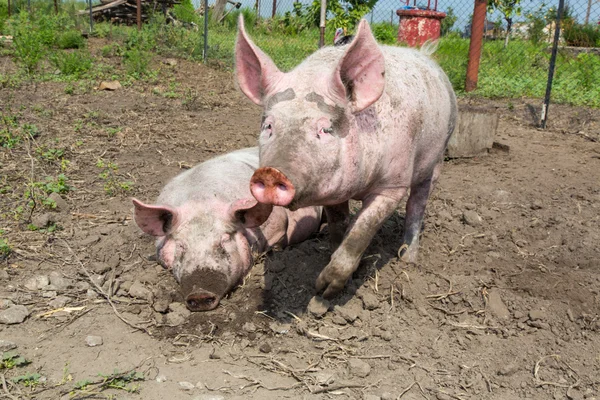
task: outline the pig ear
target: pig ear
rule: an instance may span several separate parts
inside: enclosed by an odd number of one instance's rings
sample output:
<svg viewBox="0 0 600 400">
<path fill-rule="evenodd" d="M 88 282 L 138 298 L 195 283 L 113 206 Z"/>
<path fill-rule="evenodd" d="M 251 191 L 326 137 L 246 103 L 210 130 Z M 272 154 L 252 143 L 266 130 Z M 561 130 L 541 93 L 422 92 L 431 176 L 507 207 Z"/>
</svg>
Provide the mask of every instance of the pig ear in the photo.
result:
<svg viewBox="0 0 600 400">
<path fill-rule="evenodd" d="M 236 43 L 235 54 L 236 75 L 238 84 L 243 93 L 251 100 L 258 105 L 263 105 L 263 101 L 264 97 L 271 93 L 279 80 L 283 77 L 283 73 L 276 67 L 272 60 L 257 47 L 250 39 L 245 31 L 243 16 L 240 15 L 238 23 L 238 34 Z"/>
<path fill-rule="evenodd" d="M 242 223 L 247 228 L 254 228 L 259 226 L 266 222 L 272 211 L 274 205 L 270 205 L 259 203 L 255 198 L 239 199 L 231 205 L 229 209 L 229 214 L 233 221 Z"/>
<path fill-rule="evenodd" d="M 164 236 L 177 227 L 181 220 L 181 215 L 176 209 L 162 205 L 147 205 L 138 200 L 133 197 L 132 201 L 134 205 L 134 219 L 136 223 L 142 231 L 153 236 Z"/>
<path fill-rule="evenodd" d="M 360 21 L 356 35 L 350 44 L 336 68 L 330 82 L 330 91 L 339 101 L 346 102 L 350 100 L 351 109 L 353 113 L 361 111 L 377 101 L 382 94 L 385 86 L 385 62 L 384 57 L 367 23 L 364 19 Z"/>
</svg>

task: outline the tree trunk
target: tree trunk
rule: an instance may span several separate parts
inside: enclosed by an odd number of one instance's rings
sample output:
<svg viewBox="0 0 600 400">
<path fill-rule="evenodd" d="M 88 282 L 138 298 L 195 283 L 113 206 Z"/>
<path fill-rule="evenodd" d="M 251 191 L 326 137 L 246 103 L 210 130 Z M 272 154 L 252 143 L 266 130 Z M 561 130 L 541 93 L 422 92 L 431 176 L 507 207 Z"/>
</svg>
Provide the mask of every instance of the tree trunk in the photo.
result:
<svg viewBox="0 0 600 400">
<path fill-rule="evenodd" d="M 216 2 L 212 11 L 212 14 L 211 19 L 213 22 L 217 22 L 221 20 L 221 18 L 224 13 L 226 3 L 227 5 L 227 0 L 216 0 Z"/>
<path fill-rule="evenodd" d="M 587 5 L 586 13 L 584 23 L 585 24 L 587 25 L 589 22 L 590 15 L 591 11 L 592 0 L 588 0 Z"/>
<path fill-rule="evenodd" d="M 506 18 L 507 24 L 506 36 L 505 39 L 504 48 L 507 48 L 509 42 L 509 38 L 512 30 L 512 18 Z"/>
</svg>

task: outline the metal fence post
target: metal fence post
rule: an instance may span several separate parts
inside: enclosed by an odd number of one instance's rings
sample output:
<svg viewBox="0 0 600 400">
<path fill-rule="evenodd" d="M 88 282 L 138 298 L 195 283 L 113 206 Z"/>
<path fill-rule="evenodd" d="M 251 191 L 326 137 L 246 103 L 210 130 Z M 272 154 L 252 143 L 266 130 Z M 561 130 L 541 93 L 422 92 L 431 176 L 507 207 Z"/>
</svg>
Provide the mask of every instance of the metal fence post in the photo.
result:
<svg viewBox="0 0 600 400">
<path fill-rule="evenodd" d="M 325 27 L 326 11 L 326 0 L 321 0 L 320 15 L 320 29 L 319 48 L 320 48 L 324 46 Z"/>
<path fill-rule="evenodd" d="M 554 73 L 558 47 L 560 35 L 561 19 L 563 11 L 564 5 L 564 0 L 559 0 L 558 11 L 557 9 L 556 25 L 553 43 L 548 75 L 547 85 L 546 90 L 544 102 L 542 109 L 540 126 L 544 129 L 546 128 L 548 107 L 549 107 L 552 86 Z"/>
<path fill-rule="evenodd" d="M 477 89 L 478 74 L 483 38 L 485 19 L 487 8 L 487 0 L 475 0 L 473 17 L 471 23 L 471 31 L 466 79 L 465 86 L 465 90 L 468 92 Z"/>
<path fill-rule="evenodd" d="M 208 44 L 208 0 L 204 0 L 204 29 L 203 38 L 204 42 L 203 55 L 203 62 L 205 63 L 207 62 Z"/>
<path fill-rule="evenodd" d="M 93 21 L 92 4 L 92 0 L 89 0 L 89 8 L 90 26 L 90 35 L 93 31 Z"/>
</svg>

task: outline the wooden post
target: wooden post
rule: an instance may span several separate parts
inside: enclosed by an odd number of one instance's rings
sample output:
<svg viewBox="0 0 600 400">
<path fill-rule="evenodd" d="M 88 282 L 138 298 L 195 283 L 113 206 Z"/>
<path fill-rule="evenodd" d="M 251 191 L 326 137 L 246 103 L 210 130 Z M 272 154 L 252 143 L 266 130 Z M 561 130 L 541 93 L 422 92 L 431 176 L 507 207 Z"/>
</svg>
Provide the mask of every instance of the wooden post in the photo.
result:
<svg viewBox="0 0 600 400">
<path fill-rule="evenodd" d="M 137 28 L 139 32 L 141 29 L 142 24 L 141 17 L 141 11 L 142 6 L 141 4 L 141 0 L 137 0 L 136 2 L 137 10 Z"/>
<path fill-rule="evenodd" d="M 58 0 L 54 0 L 54 4 L 55 12 L 57 15 L 59 11 L 58 6 Z"/>
<path fill-rule="evenodd" d="M 9 0 L 7 0 L 8 14 L 9 19 L 11 16 L 11 1 Z"/>
<path fill-rule="evenodd" d="M 276 15 L 277 0 L 273 0 L 272 7 L 272 17 L 273 19 Z"/>
<path fill-rule="evenodd" d="M 487 0 L 475 0 L 473 17 L 471 25 L 471 34 L 469 50 L 467 72 L 465 86 L 465 90 L 468 92 L 475 90 L 477 88 L 478 76 L 478 71 L 480 62 L 486 13 L 487 9 Z"/>
</svg>

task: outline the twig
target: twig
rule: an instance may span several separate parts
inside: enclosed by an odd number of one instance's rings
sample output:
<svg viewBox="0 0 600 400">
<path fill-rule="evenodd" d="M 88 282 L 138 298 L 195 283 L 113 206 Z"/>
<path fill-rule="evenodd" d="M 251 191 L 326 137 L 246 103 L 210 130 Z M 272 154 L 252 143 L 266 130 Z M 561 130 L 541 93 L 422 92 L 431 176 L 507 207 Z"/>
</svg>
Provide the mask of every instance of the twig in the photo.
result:
<svg viewBox="0 0 600 400">
<path fill-rule="evenodd" d="M 571 389 L 578 386 L 580 382 L 579 376 L 577 372 L 565 362 L 561 360 L 560 356 L 555 354 L 551 354 L 543 357 L 537 361 L 534 367 L 534 377 L 536 381 L 537 386 L 554 386 L 564 388 Z M 545 381 L 539 378 L 539 372 L 542 362 L 548 358 L 552 358 L 563 363 L 576 375 L 575 379 L 575 383 L 571 384 L 564 384 L 556 382 L 549 381 Z"/>
<path fill-rule="evenodd" d="M 421 393 L 426 400 L 429 400 L 424 391 L 422 387 L 418 381 L 414 381 L 414 382 L 401 392 L 397 398 L 397 400 L 401 399 L 403 396 L 405 394 L 412 389 L 413 386 L 416 385 L 418 386 L 421 392 Z"/>
<path fill-rule="evenodd" d="M 365 385 L 349 383 L 341 383 L 339 384 L 338 384 L 322 388 L 312 391 L 312 394 L 315 394 L 324 393 L 341 389 L 350 388 L 362 388 L 366 387 Z"/>
<path fill-rule="evenodd" d="M 76 259 L 78 263 L 90 282 L 94 285 L 96 289 L 108 302 L 111 306 L 116 316 L 128 325 L 137 330 L 141 330 L 151 336 L 152 336 L 151 332 L 146 328 L 135 324 L 129 321 L 120 314 L 111 299 L 109 294 L 105 293 L 103 289 L 93 280 L 89 272 L 84 265 L 71 248 L 66 240 L 62 239 L 65 245 L 74 258 Z"/>
<path fill-rule="evenodd" d="M 246 380 L 250 382 L 250 384 L 244 385 L 239 388 L 243 390 L 248 387 L 256 385 L 270 391 L 281 390 L 290 390 L 295 388 L 302 384 L 300 381 L 290 386 L 281 386 L 271 387 L 267 386 L 262 382 L 254 378 L 249 377 L 244 375 L 235 375 L 227 370 L 223 370 L 223 372 L 235 378 L 240 379 Z"/>
<path fill-rule="evenodd" d="M 0 373 L 0 380 L 2 384 L 2 387 L 5 393 L 3 397 L 7 397 L 13 400 L 18 400 L 18 398 L 14 396 L 10 393 L 6 384 L 6 382 L 4 374 Z"/>
</svg>

